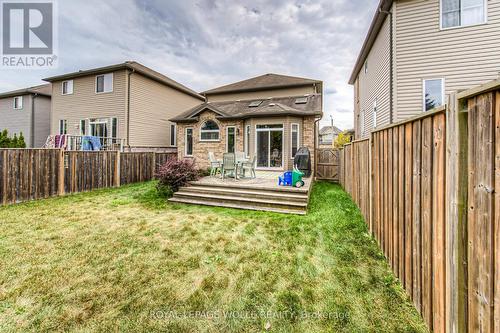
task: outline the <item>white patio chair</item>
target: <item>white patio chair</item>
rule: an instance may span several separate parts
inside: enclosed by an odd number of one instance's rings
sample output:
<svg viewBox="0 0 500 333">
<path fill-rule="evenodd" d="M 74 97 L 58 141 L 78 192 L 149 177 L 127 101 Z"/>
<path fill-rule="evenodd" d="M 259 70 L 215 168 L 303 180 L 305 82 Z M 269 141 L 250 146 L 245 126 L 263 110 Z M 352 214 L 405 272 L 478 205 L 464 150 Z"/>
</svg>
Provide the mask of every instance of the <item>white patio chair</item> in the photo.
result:
<svg viewBox="0 0 500 333">
<path fill-rule="evenodd" d="M 209 152 L 208 155 L 209 155 L 210 169 L 210 176 L 216 176 L 218 172 L 221 172 L 221 162 L 216 159 L 214 154 L 213 152 Z"/>
</svg>

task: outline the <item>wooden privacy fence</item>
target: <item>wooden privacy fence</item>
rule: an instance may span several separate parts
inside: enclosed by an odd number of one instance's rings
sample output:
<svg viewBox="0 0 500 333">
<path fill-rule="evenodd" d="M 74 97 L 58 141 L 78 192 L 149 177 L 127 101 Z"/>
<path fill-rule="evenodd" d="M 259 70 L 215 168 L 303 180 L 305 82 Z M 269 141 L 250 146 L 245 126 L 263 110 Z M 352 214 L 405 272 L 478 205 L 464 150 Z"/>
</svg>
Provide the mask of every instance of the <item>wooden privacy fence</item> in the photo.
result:
<svg viewBox="0 0 500 333">
<path fill-rule="evenodd" d="M 316 174 L 316 179 L 321 180 L 339 181 L 339 150 L 334 148 L 320 148 L 316 150 L 316 155 L 315 159 L 316 167 L 315 166 Z"/>
<path fill-rule="evenodd" d="M 451 95 L 447 106 L 421 116 L 374 131 L 369 139 L 346 145 L 340 154 L 340 181 L 345 190 L 350 193 L 365 217 L 370 231 L 378 242 L 394 272 L 398 276 L 411 299 L 431 330 L 435 332 L 500 332 L 500 82 L 496 81 L 469 91 Z"/>
<path fill-rule="evenodd" d="M 153 179 L 155 172 L 159 166 L 171 158 L 177 158 L 177 153 L 165 153 L 143 152 L 122 153 L 115 151 L 89 152 L 75 151 L 65 151 L 58 149 L 0 149 L 0 204 L 7 204 L 39 199 L 54 196 L 87 191 L 145 181 Z"/>
</svg>

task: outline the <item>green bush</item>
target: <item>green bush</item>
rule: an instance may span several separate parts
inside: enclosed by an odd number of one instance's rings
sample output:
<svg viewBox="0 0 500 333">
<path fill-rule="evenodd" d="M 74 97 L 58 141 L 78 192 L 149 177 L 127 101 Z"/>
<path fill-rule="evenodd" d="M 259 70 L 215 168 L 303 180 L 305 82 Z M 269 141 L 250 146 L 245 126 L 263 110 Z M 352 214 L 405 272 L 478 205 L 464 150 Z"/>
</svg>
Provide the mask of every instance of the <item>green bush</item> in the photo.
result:
<svg viewBox="0 0 500 333">
<path fill-rule="evenodd" d="M 25 138 L 24 137 L 22 133 L 21 131 L 18 137 L 16 133 L 14 133 L 14 137 L 10 138 L 8 132 L 5 128 L 0 134 L 0 148 L 26 148 Z"/>
</svg>

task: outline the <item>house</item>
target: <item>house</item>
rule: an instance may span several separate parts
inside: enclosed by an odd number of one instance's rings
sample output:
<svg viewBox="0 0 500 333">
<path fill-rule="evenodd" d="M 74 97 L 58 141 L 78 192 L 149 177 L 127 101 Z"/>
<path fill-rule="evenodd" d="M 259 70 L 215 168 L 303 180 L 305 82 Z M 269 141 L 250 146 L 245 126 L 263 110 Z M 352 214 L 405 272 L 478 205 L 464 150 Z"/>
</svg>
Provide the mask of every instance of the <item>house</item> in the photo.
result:
<svg viewBox="0 0 500 333">
<path fill-rule="evenodd" d="M 318 133 L 319 138 L 318 136 L 319 147 L 322 148 L 331 148 L 333 145 L 333 143 L 337 137 L 342 131 L 338 128 L 335 126 L 325 126 L 320 129 Z"/>
<path fill-rule="evenodd" d="M 165 151 L 176 150 L 176 125 L 168 120 L 185 110 L 205 102 L 205 97 L 177 82 L 155 71 L 136 62 L 130 61 L 124 63 L 51 77 L 43 79 L 52 83 L 52 105 L 50 127 L 50 134 L 65 134 L 77 136 L 91 135 L 123 142 L 126 150 L 133 151 L 151 150 L 158 151 Z"/>
<path fill-rule="evenodd" d="M 308 147 L 314 162 L 315 142 L 317 123 L 322 116 L 322 81 L 275 74 L 267 74 L 209 90 L 202 93 L 208 101 L 191 109 L 170 120 L 178 125 L 178 157 L 183 158 L 194 158 L 200 168 L 209 167 L 208 152 L 213 152 L 217 159 L 222 159 L 224 152 L 243 152 L 250 159 L 256 158 L 256 168 L 262 170 L 288 170 L 293 168 L 293 159 L 299 147 Z"/>
<path fill-rule="evenodd" d="M 49 123 L 51 104 L 51 89 L 50 84 L 46 84 L 3 93 L 0 93 L 0 131 L 6 130 L 12 135 L 22 133 L 28 148 L 37 148 L 42 147 L 49 134 Z"/>
<path fill-rule="evenodd" d="M 356 138 L 367 137 L 372 129 L 399 121 L 444 104 L 449 93 L 470 88 L 498 78 L 500 69 L 500 0 L 381 0 L 352 72 L 349 83 L 354 85 L 354 97 Z"/>
</svg>

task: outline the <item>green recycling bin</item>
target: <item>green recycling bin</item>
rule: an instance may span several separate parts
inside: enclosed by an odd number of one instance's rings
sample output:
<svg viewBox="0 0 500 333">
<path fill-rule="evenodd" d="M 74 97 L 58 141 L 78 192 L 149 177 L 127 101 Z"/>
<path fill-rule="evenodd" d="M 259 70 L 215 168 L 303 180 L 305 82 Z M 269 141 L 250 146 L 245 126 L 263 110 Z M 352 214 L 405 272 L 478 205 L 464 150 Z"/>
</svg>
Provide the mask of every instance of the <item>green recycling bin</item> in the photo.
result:
<svg viewBox="0 0 500 333">
<path fill-rule="evenodd" d="M 303 182 L 302 178 L 304 175 L 304 173 L 299 170 L 295 168 L 294 167 L 292 174 L 292 186 L 298 187 L 299 188 L 305 185 L 304 180 Z"/>
</svg>

